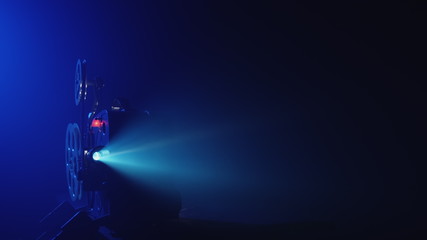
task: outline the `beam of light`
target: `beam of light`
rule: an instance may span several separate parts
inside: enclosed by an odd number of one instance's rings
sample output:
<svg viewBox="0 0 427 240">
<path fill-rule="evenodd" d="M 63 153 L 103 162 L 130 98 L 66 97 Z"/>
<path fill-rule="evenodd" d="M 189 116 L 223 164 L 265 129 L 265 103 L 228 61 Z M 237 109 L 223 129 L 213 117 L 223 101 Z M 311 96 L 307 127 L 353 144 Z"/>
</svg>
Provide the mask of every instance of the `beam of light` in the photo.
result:
<svg viewBox="0 0 427 240">
<path fill-rule="evenodd" d="M 156 148 L 166 147 L 174 144 L 178 144 L 182 141 L 185 141 L 191 138 L 187 136 L 188 137 L 184 137 L 178 138 L 176 137 L 172 139 L 166 139 L 161 141 L 157 141 L 152 143 L 148 143 L 143 145 L 129 148 L 121 151 L 115 152 L 110 155 L 110 158 L 115 157 L 120 157 L 120 155 L 142 152 L 150 150 Z"/>
<path fill-rule="evenodd" d="M 136 180 L 140 181 L 153 176 L 162 176 L 167 175 L 177 179 L 191 179 L 200 181 L 205 180 L 211 175 L 211 171 L 215 171 L 214 166 L 209 166 L 208 162 L 203 163 L 203 159 L 195 160 L 193 155 L 195 150 L 191 148 L 199 148 L 196 143 L 204 138 L 209 138 L 208 134 L 204 136 L 195 133 L 184 136 L 170 136 L 165 139 L 148 142 L 142 138 L 138 140 L 133 139 L 132 135 L 119 139 L 112 143 L 102 151 L 108 151 L 109 154 L 102 154 L 94 153 L 93 157 L 99 160 L 125 175 Z"/>
<path fill-rule="evenodd" d="M 252 142 L 254 138 L 250 131 L 254 130 L 248 127 L 224 125 L 215 127 L 181 125 L 179 130 L 153 125 L 138 124 L 130 126 L 119 134 L 115 136 L 103 150 L 108 150 L 110 154 L 102 156 L 99 160 L 137 185 L 143 187 L 148 185 L 161 190 L 165 183 L 164 179 L 174 185 L 181 194 L 184 211 L 182 217 L 192 217 L 204 219 L 210 219 L 233 220 L 232 214 L 226 218 L 228 212 L 234 212 L 239 222 L 243 219 L 235 212 L 249 212 L 264 193 L 271 191 L 277 191 L 277 181 L 271 178 L 272 173 L 263 167 L 263 161 L 268 161 L 269 154 L 258 154 L 256 146 Z M 250 204 L 243 205 L 249 199 Z M 224 215 L 219 218 L 216 213 Z"/>
<path fill-rule="evenodd" d="M 94 153 L 93 157 L 104 163 L 123 175 L 137 183 L 145 184 L 158 176 L 166 176 L 170 179 L 177 185 L 181 185 L 204 186 L 209 189 L 214 185 L 218 185 L 225 184 L 229 185 L 233 183 L 232 179 L 238 174 L 223 163 L 231 162 L 223 149 L 220 149 L 219 143 L 227 131 L 227 126 L 213 127 L 201 128 L 197 129 L 193 126 L 179 131 L 171 131 L 160 126 L 140 124 L 136 124 L 129 127 L 114 138 L 110 142 L 103 150 L 109 151 L 109 155 L 103 154 L 102 156 Z"/>
</svg>

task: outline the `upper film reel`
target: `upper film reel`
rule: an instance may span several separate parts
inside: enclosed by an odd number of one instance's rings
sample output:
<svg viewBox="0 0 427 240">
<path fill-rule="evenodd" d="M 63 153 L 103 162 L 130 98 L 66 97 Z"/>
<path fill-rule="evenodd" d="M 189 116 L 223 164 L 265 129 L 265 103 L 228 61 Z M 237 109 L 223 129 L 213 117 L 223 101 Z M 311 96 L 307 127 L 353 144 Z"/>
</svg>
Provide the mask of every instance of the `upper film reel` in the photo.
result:
<svg viewBox="0 0 427 240">
<path fill-rule="evenodd" d="M 81 101 L 86 99 L 87 91 L 87 86 L 86 65 L 86 60 L 82 60 L 78 59 L 76 66 L 75 74 L 74 91 L 74 98 L 76 106 L 78 106 L 80 102 Z"/>
</svg>

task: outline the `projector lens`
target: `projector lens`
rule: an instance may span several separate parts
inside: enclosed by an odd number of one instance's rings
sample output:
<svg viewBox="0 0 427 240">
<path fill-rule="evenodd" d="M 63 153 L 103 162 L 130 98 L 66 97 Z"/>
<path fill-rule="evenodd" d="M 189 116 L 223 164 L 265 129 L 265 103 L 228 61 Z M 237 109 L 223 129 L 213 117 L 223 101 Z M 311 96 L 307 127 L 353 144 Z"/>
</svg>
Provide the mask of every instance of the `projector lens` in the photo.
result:
<svg viewBox="0 0 427 240">
<path fill-rule="evenodd" d="M 92 155 L 93 160 L 98 161 L 102 159 L 102 158 L 106 158 L 104 157 L 108 155 L 111 153 L 107 150 L 103 150 L 95 152 Z"/>
<path fill-rule="evenodd" d="M 93 155 L 93 159 L 96 160 L 96 161 L 101 159 L 101 154 L 99 152 L 95 152 Z"/>
</svg>

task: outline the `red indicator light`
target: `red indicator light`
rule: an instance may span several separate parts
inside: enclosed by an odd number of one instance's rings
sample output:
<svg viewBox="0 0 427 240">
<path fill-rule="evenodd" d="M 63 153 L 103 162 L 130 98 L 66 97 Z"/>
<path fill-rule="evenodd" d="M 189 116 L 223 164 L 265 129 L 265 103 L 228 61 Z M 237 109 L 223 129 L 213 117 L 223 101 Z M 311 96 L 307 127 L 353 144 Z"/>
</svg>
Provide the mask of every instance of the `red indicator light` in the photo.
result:
<svg viewBox="0 0 427 240">
<path fill-rule="evenodd" d="M 101 127 L 102 123 L 102 120 L 96 119 L 95 118 L 92 122 L 91 127 Z"/>
</svg>

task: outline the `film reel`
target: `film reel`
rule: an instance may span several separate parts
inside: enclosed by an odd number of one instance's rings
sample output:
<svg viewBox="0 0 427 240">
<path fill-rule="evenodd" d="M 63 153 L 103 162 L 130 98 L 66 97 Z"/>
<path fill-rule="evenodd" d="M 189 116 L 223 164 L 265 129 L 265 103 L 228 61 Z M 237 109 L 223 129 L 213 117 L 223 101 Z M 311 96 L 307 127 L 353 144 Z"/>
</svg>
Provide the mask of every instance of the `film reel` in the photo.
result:
<svg viewBox="0 0 427 240">
<path fill-rule="evenodd" d="M 78 172 L 82 164 L 83 157 L 83 153 L 80 130 L 77 123 L 69 123 L 66 132 L 65 147 L 66 171 L 66 176 L 68 188 L 69 193 L 72 201 L 80 200 L 82 197 L 83 188 L 82 190 L 82 182 L 78 178 Z"/>
<path fill-rule="evenodd" d="M 86 60 L 82 60 L 78 59 L 76 66 L 75 74 L 74 93 L 74 98 L 76 106 L 78 106 L 81 100 L 85 100 L 86 99 L 87 91 L 87 87 L 86 66 Z"/>
</svg>

